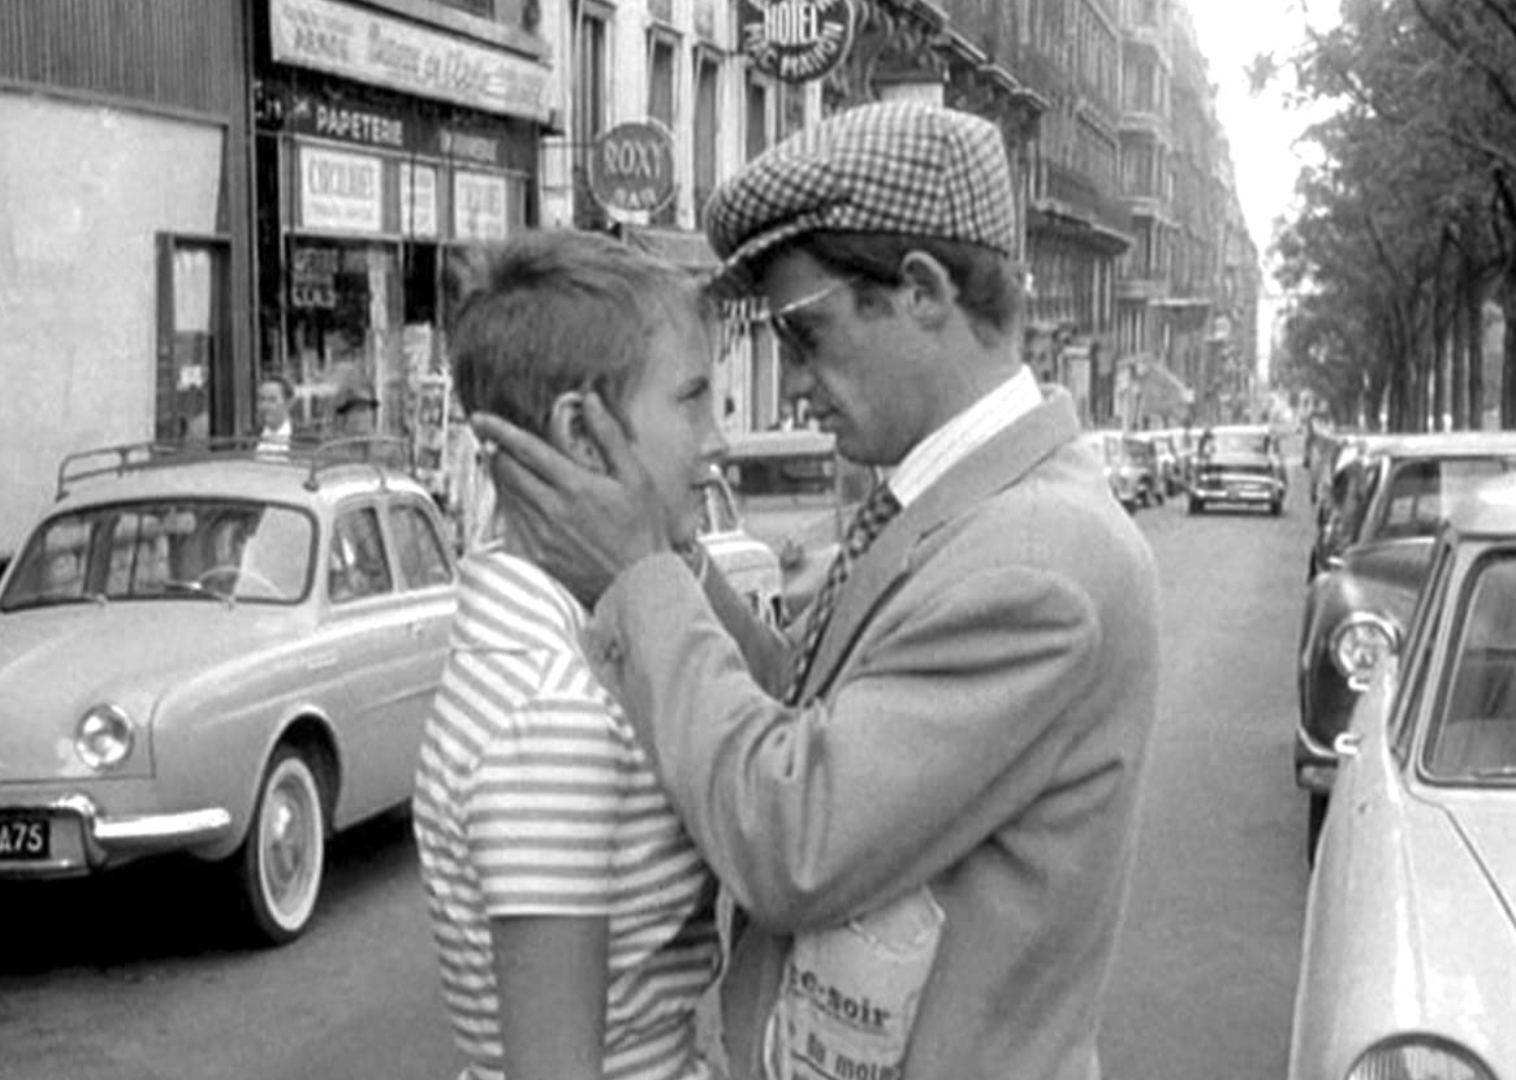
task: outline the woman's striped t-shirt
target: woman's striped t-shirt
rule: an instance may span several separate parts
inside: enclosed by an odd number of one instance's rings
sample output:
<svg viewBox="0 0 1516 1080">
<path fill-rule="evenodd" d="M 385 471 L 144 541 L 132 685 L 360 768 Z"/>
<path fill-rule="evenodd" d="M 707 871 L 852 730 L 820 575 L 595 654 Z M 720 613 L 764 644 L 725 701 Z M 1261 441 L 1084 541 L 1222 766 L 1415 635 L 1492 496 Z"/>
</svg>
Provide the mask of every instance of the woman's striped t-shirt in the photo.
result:
<svg viewBox="0 0 1516 1080">
<path fill-rule="evenodd" d="M 499 1080 L 501 1050 L 489 918 L 544 915 L 609 919 L 609 962 L 604 1075 L 608 1078 L 689 1080 L 709 1075 L 695 1048 L 695 1009 L 717 973 L 719 950 L 713 915 L 714 883 L 671 807 L 614 699 L 591 673 L 580 644 L 586 612 L 560 584 L 533 565 L 495 549 L 465 559 L 450 653 L 424 736 L 414 800 L 414 822 L 430 916 L 440 958 L 443 992 L 458 1042 L 477 1080 Z"/>
</svg>

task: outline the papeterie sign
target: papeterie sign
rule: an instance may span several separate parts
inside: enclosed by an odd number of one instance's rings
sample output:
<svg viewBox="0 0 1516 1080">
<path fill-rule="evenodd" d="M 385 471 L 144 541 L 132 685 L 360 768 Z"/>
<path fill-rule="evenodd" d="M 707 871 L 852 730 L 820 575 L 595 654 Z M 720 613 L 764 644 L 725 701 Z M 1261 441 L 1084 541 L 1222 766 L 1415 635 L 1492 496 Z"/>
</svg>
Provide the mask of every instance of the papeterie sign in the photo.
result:
<svg viewBox="0 0 1516 1080">
<path fill-rule="evenodd" d="M 543 120 L 548 116 L 546 92 L 549 70 L 544 64 L 499 49 L 332 0 L 271 0 L 269 7 L 272 58 L 277 62 L 315 69 L 425 97 L 450 101 L 493 113 Z"/>
<path fill-rule="evenodd" d="M 821 78 L 842 62 L 851 47 L 855 24 L 852 0 L 738 0 L 741 48 L 759 70 L 787 82 L 798 83 Z"/>
<path fill-rule="evenodd" d="M 675 187 L 672 137 L 666 128 L 655 120 L 621 123 L 596 139 L 590 167 L 590 182 L 593 195 L 607 210 L 627 212 L 654 211 L 665 205 L 674 195 Z"/>
</svg>

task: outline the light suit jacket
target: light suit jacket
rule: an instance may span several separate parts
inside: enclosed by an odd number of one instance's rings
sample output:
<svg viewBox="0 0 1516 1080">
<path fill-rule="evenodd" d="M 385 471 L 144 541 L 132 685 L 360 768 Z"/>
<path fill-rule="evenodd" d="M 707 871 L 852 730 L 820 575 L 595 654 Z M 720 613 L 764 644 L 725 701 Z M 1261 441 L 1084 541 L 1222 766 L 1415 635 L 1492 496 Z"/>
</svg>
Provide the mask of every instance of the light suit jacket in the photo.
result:
<svg viewBox="0 0 1516 1080">
<path fill-rule="evenodd" d="M 904 1080 L 1091 1080 L 1100 1073 L 1095 1049 L 1099 1009 L 1123 904 L 1133 843 L 1138 776 L 1155 710 L 1158 663 L 1155 571 L 1145 541 L 1109 491 L 1099 462 L 1075 442 L 1079 426 L 1068 398 L 1053 396 L 954 467 L 900 514 L 853 569 L 809 677 L 804 709 L 779 702 L 789 662 L 727 591 L 703 595 L 680 560 L 668 555 L 643 560 L 620 576 L 598 604 L 588 643 L 647 747 L 697 845 L 751 919 L 723 986 L 723 1023 L 734 1076 L 758 1076 L 758 1047 L 791 931 L 837 925 L 927 883 L 947 916 L 943 938 L 914 1026 Z"/>
</svg>

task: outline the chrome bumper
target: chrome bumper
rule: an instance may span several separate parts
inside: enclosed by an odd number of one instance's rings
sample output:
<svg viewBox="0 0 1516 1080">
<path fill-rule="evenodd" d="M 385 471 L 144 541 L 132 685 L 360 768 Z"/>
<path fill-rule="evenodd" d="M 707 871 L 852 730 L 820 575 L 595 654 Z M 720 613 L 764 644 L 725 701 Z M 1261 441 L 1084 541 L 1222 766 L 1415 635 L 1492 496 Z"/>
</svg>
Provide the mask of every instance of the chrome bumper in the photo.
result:
<svg viewBox="0 0 1516 1080">
<path fill-rule="evenodd" d="M 231 813 L 219 806 L 175 813 L 110 815 L 102 814 L 93 799 L 80 793 L 34 803 L 0 803 L 0 820 L 9 815 L 24 814 L 46 818 L 49 830 L 49 855 L 42 859 L 9 858 L 0 860 L 0 877 L 75 876 L 98 869 L 113 861 L 181 849 L 222 838 L 231 827 Z"/>
</svg>

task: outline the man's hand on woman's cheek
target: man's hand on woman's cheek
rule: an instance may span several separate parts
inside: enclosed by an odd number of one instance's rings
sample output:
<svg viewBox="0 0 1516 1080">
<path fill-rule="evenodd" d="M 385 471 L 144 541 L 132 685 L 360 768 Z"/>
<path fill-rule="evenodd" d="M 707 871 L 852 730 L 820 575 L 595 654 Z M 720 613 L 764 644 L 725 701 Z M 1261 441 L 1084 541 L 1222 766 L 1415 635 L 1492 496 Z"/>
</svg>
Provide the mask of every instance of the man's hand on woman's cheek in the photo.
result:
<svg viewBox="0 0 1516 1080">
<path fill-rule="evenodd" d="M 564 583 L 582 602 L 592 606 L 619 571 L 650 554 L 670 549 L 665 521 L 652 480 L 633 453 L 618 421 L 590 394 L 585 403 L 585 423 L 602 452 L 608 470 L 600 474 L 581 465 L 545 441 L 492 414 L 477 413 L 470 418 L 475 433 L 488 449 L 489 468 L 497 490 L 499 512 L 506 520 L 517 549 Z"/>
</svg>

